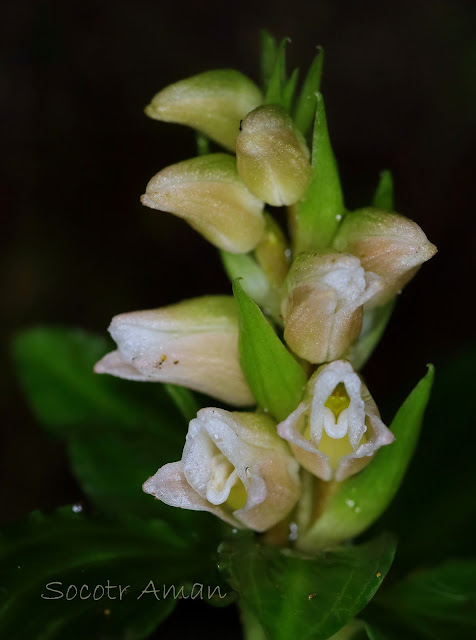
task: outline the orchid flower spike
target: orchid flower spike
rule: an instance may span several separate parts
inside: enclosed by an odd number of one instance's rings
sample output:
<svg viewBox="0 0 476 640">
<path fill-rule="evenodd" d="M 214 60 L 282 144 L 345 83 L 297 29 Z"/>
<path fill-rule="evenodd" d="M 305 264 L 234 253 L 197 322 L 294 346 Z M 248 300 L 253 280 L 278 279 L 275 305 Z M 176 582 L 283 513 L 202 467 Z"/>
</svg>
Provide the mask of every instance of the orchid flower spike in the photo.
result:
<svg viewBox="0 0 476 640">
<path fill-rule="evenodd" d="M 303 467 L 321 479 L 327 481 L 333 480 L 340 481 L 356 473 L 367 465 L 380 447 L 392 443 L 395 437 L 382 422 L 377 407 L 365 385 L 350 363 L 344 360 L 337 360 L 321 367 L 310 378 L 303 401 L 289 417 L 278 425 L 278 434 L 288 441 L 297 459 Z"/>
</svg>

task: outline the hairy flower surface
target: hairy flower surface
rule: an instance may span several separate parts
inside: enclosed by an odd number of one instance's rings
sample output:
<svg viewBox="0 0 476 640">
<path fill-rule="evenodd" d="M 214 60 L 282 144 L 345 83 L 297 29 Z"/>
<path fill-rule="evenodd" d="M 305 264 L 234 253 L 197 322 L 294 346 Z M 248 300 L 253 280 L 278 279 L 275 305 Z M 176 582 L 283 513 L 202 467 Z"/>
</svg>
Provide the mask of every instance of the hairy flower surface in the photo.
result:
<svg viewBox="0 0 476 640">
<path fill-rule="evenodd" d="M 377 407 L 364 383 L 353 369 L 350 363 L 344 360 L 337 360 L 319 368 L 309 380 L 304 400 L 290 416 L 278 425 L 278 434 L 288 441 L 297 459 L 304 468 L 323 480 L 328 481 L 333 479 L 340 481 L 362 469 L 368 463 L 379 448 L 392 442 L 394 437 L 381 420 Z"/>
<path fill-rule="evenodd" d="M 216 153 L 193 158 L 170 166 L 162 170 L 149 181 L 145 193 L 141 198 L 142 204 L 151 208 L 169 212 L 185 220 L 215 246 L 232 253 L 244 253 L 250 251 L 257 245 L 263 234 L 265 226 L 263 211 L 264 203 L 250 192 L 238 174 L 235 157 L 222 153 Z"/>
<path fill-rule="evenodd" d="M 321 363 L 333 360 L 343 355 L 352 342 L 358 337 L 362 327 L 363 305 L 377 293 L 382 286 L 381 278 L 373 273 L 365 272 L 360 263 L 359 259 L 351 255 L 334 253 L 326 254 L 302 254 L 294 261 L 285 283 L 287 295 L 283 300 L 282 311 L 285 325 L 284 338 L 292 350 L 302 358 L 314 363 Z"/>
<path fill-rule="evenodd" d="M 108 328 L 119 349 L 108 354 L 96 364 L 95 371 L 133 380 L 167 382 L 181 385 L 207 394 L 237 406 L 248 406 L 254 404 L 254 399 L 241 370 L 238 353 L 238 322 L 235 301 L 230 296 L 205 296 L 154 310 L 125 313 L 114 317 Z"/>
<path fill-rule="evenodd" d="M 146 114 L 154 119 L 187 125 L 196 129 L 227 149 L 234 152 L 235 148 L 235 139 L 239 132 L 240 119 L 263 102 L 262 94 L 256 85 L 244 75 L 236 70 L 225 69 L 207 71 L 174 83 L 156 94 L 145 110 Z"/>
<path fill-rule="evenodd" d="M 164 465 L 143 486 L 144 491 L 172 506 L 188 509 L 209 511 L 232 525 L 262 531 L 269 529 L 285 517 L 297 502 L 300 493 L 299 466 L 291 454 L 288 445 L 276 434 L 276 424 L 270 417 L 263 414 L 230 412 L 214 408 L 206 408 L 199 411 L 196 418 L 191 420 L 181 461 Z"/>
<path fill-rule="evenodd" d="M 309 183 L 311 176 L 310 154 L 302 134 L 296 129 L 291 118 L 283 108 L 278 105 L 263 105 L 248 114 L 241 123 L 241 130 L 236 141 L 237 164 L 239 173 L 251 191 L 258 197 L 267 203 L 275 206 L 290 205 L 295 203 L 301 198 Z"/>
<path fill-rule="evenodd" d="M 382 305 L 398 294 L 417 272 L 421 265 L 435 255 L 437 249 L 429 240 L 417 223 L 397 213 L 389 213 L 370 208 L 366 208 L 349 214 L 344 218 L 333 244 L 337 250 L 351 253 L 359 258 L 364 269 L 377 274 L 381 277 L 384 285 L 381 291 L 366 304 L 369 308 Z"/>
</svg>

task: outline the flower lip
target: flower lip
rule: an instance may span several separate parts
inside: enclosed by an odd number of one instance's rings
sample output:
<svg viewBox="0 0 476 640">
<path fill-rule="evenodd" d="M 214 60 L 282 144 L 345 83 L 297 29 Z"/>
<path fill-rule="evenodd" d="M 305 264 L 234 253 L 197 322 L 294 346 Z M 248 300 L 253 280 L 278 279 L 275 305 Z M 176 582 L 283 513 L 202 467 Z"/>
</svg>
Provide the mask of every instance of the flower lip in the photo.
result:
<svg viewBox="0 0 476 640">
<path fill-rule="evenodd" d="M 320 478 L 327 481 L 334 479 L 340 481 L 362 469 L 381 446 L 392 443 L 394 437 L 380 419 L 378 410 L 366 387 L 349 362 L 341 360 L 320 367 L 310 379 L 304 400 L 288 418 L 278 425 L 278 434 L 289 442 L 294 454 L 302 466 Z M 342 394 L 346 394 L 343 399 L 338 396 Z M 333 395 L 338 391 L 337 398 Z"/>
</svg>

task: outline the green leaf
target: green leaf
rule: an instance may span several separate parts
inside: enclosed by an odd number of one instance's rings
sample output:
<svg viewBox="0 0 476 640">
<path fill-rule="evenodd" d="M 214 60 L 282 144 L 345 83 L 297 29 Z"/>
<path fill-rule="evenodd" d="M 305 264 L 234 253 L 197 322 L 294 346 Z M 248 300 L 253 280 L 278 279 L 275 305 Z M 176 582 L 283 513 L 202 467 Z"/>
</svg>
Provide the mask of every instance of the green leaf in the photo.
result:
<svg viewBox="0 0 476 640">
<path fill-rule="evenodd" d="M 420 441 L 402 487 L 383 520 L 383 526 L 397 532 L 402 541 L 397 560 L 401 569 L 407 569 L 423 563 L 439 563 L 452 556 L 474 556 L 474 532 L 476 528 L 476 503 L 474 499 L 474 488 L 476 484 L 476 466 L 473 461 L 476 448 L 476 431 L 474 427 L 474 402 L 469 381 L 474 377 L 474 363 L 476 359 L 476 345 L 464 344 L 459 352 L 441 359 L 437 364 L 438 373 L 425 419 L 425 424 Z"/>
<path fill-rule="evenodd" d="M 354 369 L 358 370 L 362 369 L 380 340 L 391 317 L 395 304 L 395 298 L 383 306 L 377 307 L 367 311 L 364 311 L 362 331 L 358 339 L 349 349 L 345 356 L 352 364 Z"/>
<path fill-rule="evenodd" d="M 179 587 L 185 583 L 216 581 L 213 569 L 214 548 L 206 539 L 202 543 L 191 535 L 179 537 L 163 522 L 158 520 L 145 522 L 130 518 L 122 521 L 90 520 L 66 507 L 48 518 L 35 512 L 27 522 L 7 529 L 1 537 L 0 554 L 0 637 L 5 638 L 47 640 L 83 640 L 88 637 L 106 640 L 137 640 L 148 637 L 160 622 L 171 613 L 176 601 L 171 595 L 162 599 L 162 585 Z M 160 601 L 150 592 L 138 598 L 151 581 L 160 592 Z M 121 599 L 118 584 L 123 588 Z"/>
<path fill-rule="evenodd" d="M 35 329 L 19 335 L 14 343 L 14 352 L 20 377 L 36 414 L 57 436 L 66 439 L 73 471 L 86 493 L 97 507 L 106 512 L 156 517 L 165 516 L 188 527 L 192 517 L 190 512 L 173 509 L 142 493 L 142 483 L 164 464 L 181 458 L 187 423 L 197 412 L 199 407 L 190 391 L 171 385 L 137 383 L 94 374 L 93 365 L 107 350 L 107 342 L 80 331 L 61 329 Z"/>
<path fill-rule="evenodd" d="M 260 35 L 260 48 L 261 54 L 260 61 L 262 85 L 264 91 L 267 90 L 274 66 L 277 52 L 277 46 L 276 39 L 266 30 L 261 30 Z"/>
<path fill-rule="evenodd" d="M 388 621 L 388 614 L 402 627 L 414 632 L 421 638 L 444 640 L 473 640 L 476 636 L 476 559 L 452 560 L 432 569 L 417 571 L 392 586 L 377 599 L 378 606 L 384 608 Z"/>
<path fill-rule="evenodd" d="M 375 594 L 391 565 L 395 550 L 395 541 L 390 536 L 382 536 L 363 545 L 344 547 L 318 554 L 314 556 L 257 544 L 252 539 L 227 542 L 220 546 L 220 567 L 241 599 L 245 607 L 249 608 L 272 640 L 288 640 L 293 637 L 302 640 L 323 640 L 335 633 L 359 613 Z"/>
<path fill-rule="evenodd" d="M 285 109 L 289 112 L 291 112 L 291 110 L 295 94 L 298 79 L 299 75 L 299 69 L 295 69 L 292 73 L 289 79 L 285 84 L 282 94 L 282 102 Z"/>
<path fill-rule="evenodd" d="M 382 211 L 393 212 L 394 210 L 394 191 L 393 180 L 391 172 L 387 170 L 381 171 L 379 182 L 373 199 L 372 206 Z"/>
<path fill-rule="evenodd" d="M 383 513 L 394 497 L 401 483 L 416 446 L 424 414 L 430 395 L 434 374 L 434 367 L 429 364 L 427 374 L 415 387 L 398 411 L 390 427 L 395 436 L 395 442 L 380 449 L 373 460 L 359 473 L 340 483 L 336 483 L 335 488 L 323 513 L 311 528 L 299 540 L 301 548 L 318 548 L 357 536 L 365 530 Z"/>
<path fill-rule="evenodd" d="M 108 350 L 108 341 L 80 330 L 59 328 L 35 328 L 18 334 L 13 343 L 13 354 L 19 378 L 32 409 L 42 423 L 59 436 L 72 427 L 94 427 L 103 424 L 122 430 L 148 429 L 157 432 L 159 424 L 179 424 L 184 422 L 161 385 L 133 383 L 109 376 L 93 374 L 93 366 Z"/>
<path fill-rule="evenodd" d="M 379 630 L 372 625 L 368 625 L 366 622 L 365 627 L 369 640 L 388 640 L 388 636 L 385 635 Z"/>
<path fill-rule="evenodd" d="M 246 294 L 239 280 L 235 280 L 233 284 L 233 291 L 238 305 L 239 321 L 239 344 L 241 364 L 249 385 L 259 405 L 264 409 L 268 411 L 278 420 L 283 420 L 296 408 L 302 396 L 307 380 L 306 376 L 302 368 L 286 348 L 279 338 L 258 307 Z"/>
<path fill-rule="evenodd" d="M 181 458 L 184 441 L 183 433 L 174 447 L 162 437 L 145 434 L 141 431 L 134 433 L 108 432 L 101 430 L 95 434 L 89 431 L 76 434 L 68 438 L 68 452 L 74 474 L 93 503 L 102 512 L 114 515 L 132 514 L 143 517 L 161 517 L 185 527 L 193 524 L 192 512 L 170 507 L 146 494 L 142 490 L 142 484 L 163 465 Z"/>
<path fill-rule="evenodd" d="M 299 95 L 294 114 L 294 121 L 296 125 L 305 136 L 309 133 L 316 110 L 316 94 L 320 89 L 324 57 L 324 50 L 318 46 L 318 52 L 311 65 L 304 81 L 301 91 Z"/>
<path fill-rule="evenodd" d="M 340 219 L 345 211 L 337 165 L 329 138 L 324 102 L 321 94 L 317 93 L 317 105 L 312 148 L 312 167 L 313 171 L 310 184 L 302 200 L 297 206 L 294 245 L 295 243 L 295 254 L 308 251 L 322 251 L 329 247 L 338 228 Z"/>
<path fill-rule="evenodd" d="M 283 94 L 286 83 L 286 47 L 290 40 L 289 38 L 283 38 L 278 47 L 275 57 L 273 69 L 270 77 L 265 96 L 265 104 L 278 104 L 286 108 L 284 102 Z"/>
</svg>

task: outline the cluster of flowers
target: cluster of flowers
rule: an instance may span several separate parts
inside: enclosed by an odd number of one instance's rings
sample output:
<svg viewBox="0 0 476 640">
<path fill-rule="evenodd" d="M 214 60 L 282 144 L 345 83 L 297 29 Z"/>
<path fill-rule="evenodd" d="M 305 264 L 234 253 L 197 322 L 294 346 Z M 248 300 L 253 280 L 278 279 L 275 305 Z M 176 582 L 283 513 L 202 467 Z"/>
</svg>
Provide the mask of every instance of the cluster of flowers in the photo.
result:
<svg viewBox="0 0 476 640">
<path fill-rule="evenodd" d="M 173 84 L 157 94 L 145 111 L 151 118 L 189 125 L 230 153 L 208 153 L 165 168 L 152 178 L 141 200 L 144 205 L 180 216 L 221 251 L 225 267 L 231 278 L 242 277 L 244 290 L 261 307 L 309 376 L 299 406 L 279 424 L 262 408 L 254 409 L 256 402 L 240 364 L 238 312 L 232 296 L 205 296 L 158 309 L 114 316 L 109 330 L 118 348 L 104 357 L 94 370 L 133 380 L 169 382 L 196 390 L 247 411 L 230 411 L 215 407 L 201 409 L 190 423 L 181 461 L 165 464 L 144 485 L 144 490 L 170 505 L 188 509 L 209 511 L 236 527 L 245 527 L 263 533 L 287 517 L 301 498 L 301 467 L 324 482 L 339 482 L 364 468 L 382 445 L 390 445 L 394 437 L 381 420 L 376 405 L 356 369 L 363 364 L 358 344 L 369 331 L 379 309 L 389 304 L 421 266 L 436 250 L 416 223 L 400 215 L 370 208 L 335 215 L 335 232 L 325 241 L 312 243 L 305 233 L 296 231 L 296 208 L 304 201 L 313 178 L 313 162 L 303 134 L 282 104 L 267 104 L 259 88 L 238 71 L 210 71 Z M 272 215 L 263 209 L 267 205 L 289 208 L 292 247 Z"/>
</svg>

